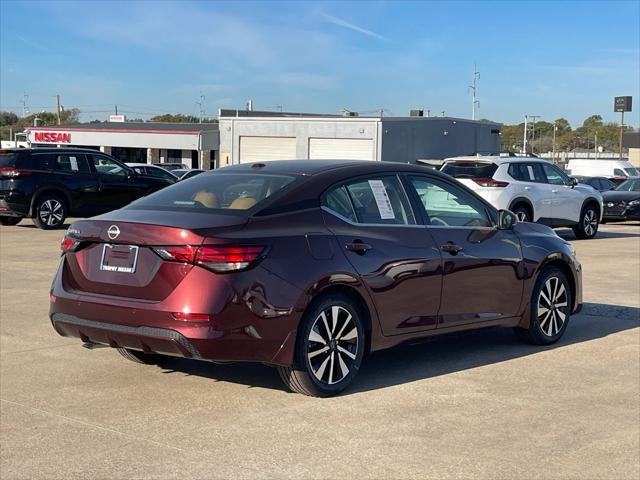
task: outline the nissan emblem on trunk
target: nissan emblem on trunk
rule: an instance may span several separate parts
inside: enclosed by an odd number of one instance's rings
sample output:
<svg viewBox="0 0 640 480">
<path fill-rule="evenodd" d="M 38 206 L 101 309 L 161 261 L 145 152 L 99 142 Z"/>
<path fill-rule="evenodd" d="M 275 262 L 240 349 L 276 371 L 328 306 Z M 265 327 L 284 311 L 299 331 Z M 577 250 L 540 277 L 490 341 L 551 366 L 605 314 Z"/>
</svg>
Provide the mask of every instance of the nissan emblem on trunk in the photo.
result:
<svg viewBox="0 0 640 480">
<path fill-rule="evenodd" d="M 109 239 L 114 240 L 118 237 L 120 233 L 120 228 L 116 225 L 111 225 L 107 231 L 107 236 L 108 234 Z"/>
</svg>

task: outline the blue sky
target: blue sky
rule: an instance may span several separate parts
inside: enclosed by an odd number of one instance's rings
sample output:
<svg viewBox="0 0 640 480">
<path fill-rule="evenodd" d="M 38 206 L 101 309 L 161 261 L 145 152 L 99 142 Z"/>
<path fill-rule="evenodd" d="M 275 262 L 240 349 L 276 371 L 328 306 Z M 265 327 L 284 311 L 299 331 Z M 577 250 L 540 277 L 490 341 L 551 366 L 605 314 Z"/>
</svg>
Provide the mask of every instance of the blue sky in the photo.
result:
<svg viewBox="0 0 640 480">
<path fill-rule="evenodd" d="M 279 105 L 288 111 L 336 113 L 342 108 L 370 113 L 380 108 L 393 115 L 405 115 L 410 108 L 422 108 L 452 116 L 471 117 L 470 85 L 474 61 L 481 73 L 478 90 L 480 102 L 479 116 L 506 123 L 520 122 L 524 114 L 541 115 L 545 120 L 563 116 L 575 125 L 591 114 L 600 114 L 607 120 L 618 120 L 611 107 L 615 95 L 634 95 L 634 110 L 628 122 L 640 125 L 640 2 L 549 2 L 256 2 L 54 2 L 4 1 L 0 1 L 0 109 L 19 111 L 24 92 L 32 111 L 55 109 L 55 94 L 61 95 L 64 106 L 81 108 L 84 120 L 106 118 L 115 104 L 130 117 L 145 117 L 164 112 L 198 114 L 197 100 L 201 93 L 205 96 L 205 112 L 213 117 L 220 108 L 242 108 L 250 97 L 256 109 L 274 109 Z"/>
</svg>

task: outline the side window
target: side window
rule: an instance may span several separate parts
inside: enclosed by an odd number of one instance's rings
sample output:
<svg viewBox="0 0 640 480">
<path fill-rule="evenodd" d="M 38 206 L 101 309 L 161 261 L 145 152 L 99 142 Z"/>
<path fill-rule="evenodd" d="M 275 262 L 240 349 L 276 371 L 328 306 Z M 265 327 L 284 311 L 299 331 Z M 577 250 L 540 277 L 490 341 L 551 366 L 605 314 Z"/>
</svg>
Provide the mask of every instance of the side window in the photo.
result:
<svg viewBox="0 0 640 480">
<path fill-rule="evenodd" d="M 429 224 L 435 226 L 448 226 L 457 227 L 462 226 L 489 227 L 493 226 L 484 204 L 460 188 L 438 180 L 424 177 L 410 177 L 411 182 L 417 193 L 428 217 Z"/>
<path fill-rule="evenodd" d="M 356 181 L 346 184 L 346 189 L 353 205 L 358 222 L 368 224 L 416 224 L 407 199 L 398 178 L 393 175 Z"/>
<path fill-rule="evenodd" d="M 526 164 L 522 163 L 511 163 L 508 172 L 510 176 L 516 180 L 529 182 L 533 180 L 532 172 L 530 168 L 528 169 Z"/>
<path fill-rule="evenodd" d="M 569 180 L 568 176 L 555 166 L 551 164 L 540 164 L 543 169 L 549 184 L 558 185 L 569 185 Z"/>
<path fill-rule="evenodd" d="M 161 168 L 147 168 L 147 174 L 152 175 L 150 176 L 171 180 L 175 180 L 175 178 L 172 174 L 165 170 Z"/>
<path fill-rule="evenodd" d="M 52 170 L 54 164 L 56 160 L 57 155 L 53 154 L 32 154 L 32 160 L 33 168 L 39 170 Z"/>
<path fill-rule="evenodd" d="M 56 171 L 66 172 L 70 173 L 79 172 L 86 173 L 90 171 L 84 154 L 63 154 L 61 155 L 55 155 L 52 162 L 52 169 Z"/>
<path fill-rule="evenodd" d="M 530 175 L 534 182 L 539 183 L 547 183 L 547 179 L 544 172 L 541 163 L 531 163 L 525 165 Z"/>
<path fill-rule="evenodd" d="M 352 221 L 353 222 L 358 222 L 350 199 L 345 187 L 340 185 L 339 187 L 335 187 L 328 191 L 323 200 L 323 206 Z"/>
<path fill-rule="evenodd" d="M 97 173 L 109 175 L 126 176 L 128 172 L 125 168 L 111 158 L 101 155 L 91 154 L 90 156 Z"/>
<path fill-rule="evenodd" d="M 135 171 L 133 172 L 135 172 L 141 175 L 145 175 L 146 173 L 145 167 L 136 166 L 131 168 Z"/>
<path fill-rule="evenodd" d="M 625 177 L 627 176 L 623 170 L 619 168 L 615 168 L 613 173 L 614 173 L 615 176 L 620 177 Z"/>
</svg>

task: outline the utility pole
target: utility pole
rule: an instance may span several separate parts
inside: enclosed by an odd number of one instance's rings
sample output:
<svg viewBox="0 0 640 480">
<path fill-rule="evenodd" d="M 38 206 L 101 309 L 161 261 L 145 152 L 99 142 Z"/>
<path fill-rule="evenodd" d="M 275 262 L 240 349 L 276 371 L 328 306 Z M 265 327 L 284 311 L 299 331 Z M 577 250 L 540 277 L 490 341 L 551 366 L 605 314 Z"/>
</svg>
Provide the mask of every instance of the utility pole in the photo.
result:
<svg viewBox="0 0 640 480">
<path fill-rule="evenodd" d="M 57 124 L 60 125 L 61 125 L 61 111 L 60 94 L 56 95 L 57 107 Z"/>
<path fill-rule="evenodd" d="M 535 139 L 535 127 L 536 119 L 541 117 L 539 116 L 541 115 L 529 115 L 529 119 L 530 117 L 532 120 L 532 130 L 531 143 L 532 141 L 531 148 L 531 153 L 533 153 L 533 143 Z"/>
<path fill-rule="evenodd" d="M 472 92 L 472 120 L 476 120 L 476 108 L 479 107 L 479 100 L 477 100 L 477 82 L 480 77 L 480 72 L 477 71 L 476 65 L 474 62 L 474 70 L 472 84 L 469 88 Z"/>
<path fill-rule="evenodd" d="M 553 130 L 552 149 L 552 159 L 553 163 L 556 163 L 556 138 L 557 126 L 556 122 L 554 122 L 553 126 Z"/>
<path fill-rule="evenodd" d="M 598 140 L 597 131 L 594 136 L 594 149 L 595 157 L 597 160 L 598 156 Z"/>
<path fill-rule="evenodd" d="M 379 111 L 379 116 L 382 117 L 383 117 L 384 113 L 384 109 L 382 108 L 380 108 Z"/>
<path fill-rule="evenodd" d="M 115 115 L 118 115 L 118 108 L 116 104 L 115 107 Z"/>
<path fill-rule="evenodd" d="M 523 152 L 521 153 L 525 154 L 527 153 L 528 125 L 528 115 L 524 115 L 525 123 L 524 121 L 523 140 Z"/>
<path fill-rule="evenodd" d="M 623 157 L 623 141 L 624 121 L 624 111 L 622 111 L 621 114 L 620 134 L 619 137 L 619 157 L 621 161 Z"/>
<path fill-rule="evenodd" d="M 22 105 L 22 116 L 23 118 L 26 117 L 29 112 L 28 104 L 27 103 L 29 96 L 25 93 L 23 96 L 22 100 L 20 102 Z"/>
<path fill-rule="evenodd" d="M 203 123 L 204 115 L 204 104 L 205 98 L 201 91 L 199 101 L 196 101 L 196 105 L 200 106 L 199 107 L 199 123 Z"/>
</svg>

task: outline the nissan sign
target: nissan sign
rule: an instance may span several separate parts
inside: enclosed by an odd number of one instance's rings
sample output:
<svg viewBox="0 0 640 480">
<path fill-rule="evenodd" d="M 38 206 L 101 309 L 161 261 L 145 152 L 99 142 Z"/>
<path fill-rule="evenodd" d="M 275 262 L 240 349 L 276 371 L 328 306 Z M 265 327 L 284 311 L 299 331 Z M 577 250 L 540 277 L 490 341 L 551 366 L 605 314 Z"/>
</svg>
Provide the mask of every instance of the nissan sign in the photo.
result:
<svg viewBox="0 0 640 480">
<path fill-rule="evenodd" d="M 71 133 L 49 132 L 34 132 L 34 142 L 39 143 L 71 143 Z"/>
<path fill-rule="evenodd" d="M 632 111 L 632 96 L 621 96 L 614 98 L 614 112 L 628 112 Z"/>
</svg>

